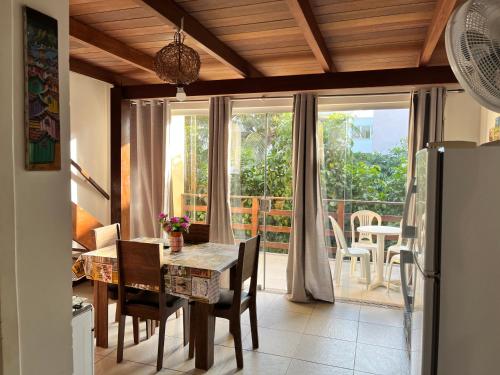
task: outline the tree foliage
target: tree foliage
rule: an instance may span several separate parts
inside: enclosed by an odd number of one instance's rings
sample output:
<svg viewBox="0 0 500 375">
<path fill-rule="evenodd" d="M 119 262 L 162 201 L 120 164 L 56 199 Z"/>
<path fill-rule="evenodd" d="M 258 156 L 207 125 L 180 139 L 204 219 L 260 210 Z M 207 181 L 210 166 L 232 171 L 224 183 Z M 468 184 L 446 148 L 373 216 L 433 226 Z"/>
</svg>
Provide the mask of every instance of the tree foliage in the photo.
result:
<svg viewBox="0 0 500 375">
<path fill-rule="evenodd" d="M 383 201 L 400 202 L 404 199 L 407 163 L 407 148 L 405 139 L 386 153 L 375 152 L 367 153 L 353 151 L 354 139 L 359 131 L 354 124 L 353 117 L 349 112 L 334 112 L 320 120 L 318 128 L 318 140 L 320 156 L 323 198 L 327 198 L 327 211 L 335 212 L 337 200 L 372 201 Z M 237 198 L 233 196 L 281 197 L 285 199 L 272 199 L 273 208 L 292 210 L 292 113 L 248 113 L 233 116 L 231 135 L 230 162 L 230 191 L 232 196 L 231 203 L 232 207 L 252 207 L 252 198 Z M 190 116 L 190 120 L 186 122 L 186 156 L 185 171 L 187 179 L 184 191 L 195 193 L 206 193 L 208 178 L 208 118 L 204 116 Z M 346 212 L 352 212 L 361 209 L 370 209 L 383 214 L 401 215 L 401 205 L 374 204 L 353 202 L 346 206 Z M 290 216 L 268 216 L 266 223 L 270 225 L 291 226 Z M 288 233 L 268 233 L 267 241 L 288 242 Z M 247 224 L 251 222 L 251 214 L 233 214 L 233 222 Z M 197 219 L 204 219 L 204 215 L 197 213 Z M 197 204 L 207 204 L 196 199 Z"/>
</svg>

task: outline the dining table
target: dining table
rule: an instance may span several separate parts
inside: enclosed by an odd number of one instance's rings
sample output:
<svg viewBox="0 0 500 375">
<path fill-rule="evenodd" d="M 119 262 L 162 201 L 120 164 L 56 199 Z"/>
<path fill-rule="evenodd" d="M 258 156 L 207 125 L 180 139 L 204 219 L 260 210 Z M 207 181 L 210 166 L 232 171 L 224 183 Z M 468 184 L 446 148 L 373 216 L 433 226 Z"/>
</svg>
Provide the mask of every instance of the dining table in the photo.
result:
<svg viewBox="0 0 500 375">
<path fill-rule="evenodd" d="M 207 370 L 213 365 L 214 357 L 214 344 L 215 318 L 212 313 L 213 306 L 220 298 L 221 274 L 228 269 L 234 272 L 238 257 L 238 245 L 233 245 L 214 243 L 186 244 L 181 251 L 175 253 L 168 249 L 169 243 L 168 239 L 158 238 L 141 237 L 133 240 L 148 243 L 161 243 L 165 246 L 160 256 L 160 261 L 163 271 L 166 293 L 188 299 L 192 302 L 195 326 L 190 328 L 196 331 L 195 350 L 195 367 L 200 369 Z M 112 245 L 82 254 L 82 264 L 85 276 L 93 281 L 96 346 L 108 348 L 108 284 L 118 284 L 118 264 L 116 246 Z M 133 287 L 146 290 L 154 290 L 147 285 L 133 285 Z"/>
<path fill-rule="evenodd" d="M 401 234 L 401 228 L 392 226 L 380 225 L 369 225 L 365 226 L 360 226 L 356 228 L 357 232 L 370 234 L 377 236 L 377 251 L 376 262 L 375 266 L 376 274 L 375 278 L 369 286 L 370 291 L 371 290 L 384 285 L 384 258 L 385 242 L 386 236 L 391 235 L 397 235 Z"/>
</svg>

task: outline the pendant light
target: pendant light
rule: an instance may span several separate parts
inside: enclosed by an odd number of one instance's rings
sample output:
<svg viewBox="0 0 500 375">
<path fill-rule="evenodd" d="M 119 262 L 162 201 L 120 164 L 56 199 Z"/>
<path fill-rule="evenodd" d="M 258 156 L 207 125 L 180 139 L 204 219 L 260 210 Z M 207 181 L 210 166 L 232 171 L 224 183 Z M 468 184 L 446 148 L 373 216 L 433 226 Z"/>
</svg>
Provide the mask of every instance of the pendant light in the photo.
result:
<svg viewBox="0 0 500 375">
<path fill-rule="evenodd" d="M 185 36 L 183 31 L 184 21 L 184 17 L 181 18 L 181 27 L 177 29 L 174 35 L 174 41 L 161 49 L 154 57 L 154 70 L 159 78 L 166 82 L 177 86 L 177 92 L 176 96 L 177 100 L 182 101 L 186 99 L 186 95 L 184 87 L 198 79 L 201 64 L 199 54 L 193 49 L 184 44 Z"/>
</svg>

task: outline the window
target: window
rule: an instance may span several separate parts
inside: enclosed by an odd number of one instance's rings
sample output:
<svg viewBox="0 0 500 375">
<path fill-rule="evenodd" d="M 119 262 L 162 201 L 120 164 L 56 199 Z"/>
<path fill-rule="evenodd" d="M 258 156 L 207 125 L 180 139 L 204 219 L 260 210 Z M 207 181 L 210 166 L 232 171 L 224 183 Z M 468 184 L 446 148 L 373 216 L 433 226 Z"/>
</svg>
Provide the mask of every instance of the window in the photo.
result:
<svg viewBox="0 0 500 375">
<path fill-rule="evenodd" d="M 335 217 L 343 228 L 349 243 L 351 235 L 350 224 L 350 213 L 364 209 L 375 211 L 381 215 L 385 224 L 397 225 L 402 215 L 407 169 L 407 138 L 409 109 L 402 109 L 386 109 L 347 111 L 324 111 L 319 113 L 319 134 L 321 158 L 321 169 L 325 212 Z M 335 245 L 331 231 L 326 241 L 332 246 L 332 253 Z"/>
<path fill-rule="evenodd" d="M 263 253 L 260 258 L 258 282 L 264 288 L 285 290 L 286 286 L 286 266 L 292 214 L 292 112 L 248 112 L 243 113 L 233 112 L 230 148 L 230 171 L 231 197 L 230 201 L 234 234 L 236 239 L 245 239 L 260 234 Z"/>
<path fill-rule="evenodd" d="M 172 174 L 172 183 L 174 210 L 175 215 L 188 215 L 196 222 L 205 222 L 206 218 L 206 214 L 208 182 L 208 116 L 204 114 L 197 114 L 195 115 L 173 115 L 171 118 L 171 132 L 170 151 Z"/>
</svg>

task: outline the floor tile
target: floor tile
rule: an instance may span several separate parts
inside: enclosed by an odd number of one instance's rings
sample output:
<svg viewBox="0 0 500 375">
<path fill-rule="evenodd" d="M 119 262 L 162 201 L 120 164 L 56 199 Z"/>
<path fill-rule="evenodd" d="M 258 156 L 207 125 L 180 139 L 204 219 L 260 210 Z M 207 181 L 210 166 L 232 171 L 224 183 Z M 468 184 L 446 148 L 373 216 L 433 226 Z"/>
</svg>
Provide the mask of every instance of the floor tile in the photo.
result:
<svg viewBox="0 0 500 375">
<path fill-rule="evenodd" d="M 243 370 L 237 370 L 232 338 L 227 320 L 217 318 L 215 336 L 215 365 L 207 372 L 194 369 L 194 360 L 188 360 L 188 347 L 183 346 L 183 332 L 182 317 L 177 319 L 173 315 L 167 323 L 164 358 L 164 370 L 159 374 L 216 374 L 228 375 L 237 373 L 250 374 L 320 374 L 345 375 L 353 373 L 357 375 L 378 374 L 404 374 L 409 366 L 404 349 L 403 320 L 402 310 L 338 301 L 334 304 L 323 303 L 301 304 L 290 302 L 285 295 L 258 291 L 257 298 L 260 348 L 253 352 L 247 311 L 242 316 L 242 330 L 245 366 Z M 115 303 L 110 303 L 109 308 L 109 349 L 95 348 L 96 374 L 155 374 L 158 335 L 153 335 L 149 340 L 145 340 L 145 323 L 140 323 L 141 344 L 133 345 L 132 318 L 126 320 L 124 362 L 116 365 L 116 346 L 118 326 L 114 321 Z M 343 285 L 352 289 L 363 290 L 363 285 L 357 285 L 356 277 L 351 277 L 347 269 L 343 276 Z M 75 294 L 88 294 L 91 302 L 92 288 L 84 283 L 75 288 Z M 377 288 L 371 295 L 386 294 L 385 288 Z M 398 291 L 391 291 L 388 300 L 397 300 Z"/>
<path fill-rule="evenodd" d="M 270 329 L 262 327 L 259 327 L 258 333 L 259 335 L 259 347 L 256 351 L 264 353 L 289 357 L 292 357 L 296 350 L 301 340 L 301 334 L 293 332 Z M 252 350 L 251 334 L 247 336 L 243 342 L 243 349 Z"/>
<path fill-rule="evenodd" d="M 309 320 L 310 315 L 291 311 L 287 310 L 270 310 L 259 319 L 258 320 L 258 326 L 273 329 L 290 331 L 299 333 L 303 332 Z"/>
<path fill-rule="evenodd" d="M 125 344 L 124 353 L 124 359 L 126 360 L 144 364 L 155 365 L 157 360 L 158 346 L 158 341 L 159 335 L 155 334 L 147 340 L 145 340 L 136 345 L 131 342 Z M 183 349 L 183 341 L 181 338 L 165 336 L 163 357 L 166 358 Z M 112 355 L 116 355 L 116 350 Z"/>
<path fill-rule="evenodd" d="M 361 322 L 359 322 L 358 335 L 357 341 L 360 343 L 382 346 L 397 349 L 405 350 L 406 346 L 404 329 L 401 327 L 396 327 L 384 325 Z"/>
<path fill-rule="evenodd" d="M 306 374 L 315 375 L 352 375 L 352 370 L 335 367 L 330 366 L 316 363 L 303 361 L 294 359 L 291 363 L 285 375 L 302 375 Z"/>
<path fill-rule="evenodd" d="M 222 373 L 223 368 L 227 366 L 227 363 L 233 359 L 234 355 L 234 349 L 217 345 L 214 348 L 214 366 L 208 371 L 203 371 L 195 368 L 195 359 L 188 359 L 188 346 L 184 347 L 174 352 L 164 356 L 163 367 L 171 370 L 175 370 L 185 374 L 206 374 L 210 375 L 214 374 L 218 375 Z"/>
<path fill-rule="evenodd" d="M 353 369 L 354 365 L 354 361 L 356 344 L 352 342 L 321 337 L 307 335 L 303 335 L 296 351 L 293 356 L 294 358 L 317 363 L 350 369 Z"/>
<path fill-rule="evenodd" d="M 397 309 L 381 307 L 373 306 L 361 306 L 359 321 L 364 322 L 370 323 L 387 325 L 399 327 L 403 327 L 403 321 L 404 317 L 402 309 Z"/>
<path fill-rule="evenodd" d="M 216 345 L 220 345 L 228 347 L 234 347 L 234 339 L 232 335 L 229 331 L 229 322 L 227 319 L 223 319 L 217 318 L 215 328 L 215 337 L 214 341 Z M 250 334 L 250 326 L 241 323 L 241 328 L 242 340 L 246 339 L 246 336 Z"/>
<path fill-rule="evenodd" d="M 358 343 L 356 349 L 355 370 L 380 375 L 403 375 L 408 374 L 409 368 L 409 362 L 407 354 L 405 351 Z"/>
<path fill-rule="evenodd" d="M 101 360 L 107 356 L 100 355 L 98 354 L 94 354 L 94 363 L 99 362 L 97 361 Z"/>
<path fill-rule="evenodd" d="M 234 354 L 226 363 L 220 372 L 221 375 L 240 374 L 244 374 L 253 375 L 257 374 L 262 375 L 285 375 L 290 364 L 291 360 L 290 358 L 266 354 L 253 351 L 244 351 L 243 353 L 244 369 L 238 369 L 236 363 L 236 358 Z"/>
<path fill-rule="evenodd" d="M 151 375 L 155 374 L 164 375 L 179 375 L 179 373 L 177 372 L 165 369 L 159 372 L 156 371 L 156 366 L 152 366 L 148 365 L 140 364 L 124 360 L 122 363 L 116 363 L 116 358 L 111 356 L 106 357 L 95 364 L 95 375 L 128 375 L 132 374 L 137 375 Z"/>
<path fill-rule="evenodd" d="M 358 321 L 360 312 L 360 305 L 358 304 L 345 303 L 341 302 L 337 302 L 334 304 L 322 303 L 318 303 L 315 308 L 311 315 L 311 320 L 319 316 L 328 317 L 335 317 L 350 320 Z"/>
<path fill-rule="evenodd" d="M 299 303 L 290 301 L 287 295 L 281 295 L 275 299 L 274 303 L 269 306 L 271 310 L 284 310 L 293 312 L 298 313 L 307 314 L 311 314 L 315 307 L 317 303 Z"/>
<path fill-rule="evenodd" d="M 350 341 L 356 341 L 358 329 L 358 323 L 359 322 L 330 316 L 328 317 L 316 316 L 310 318 L 304 331 L 305 334 L 327 337 Z"/>
</svg>

